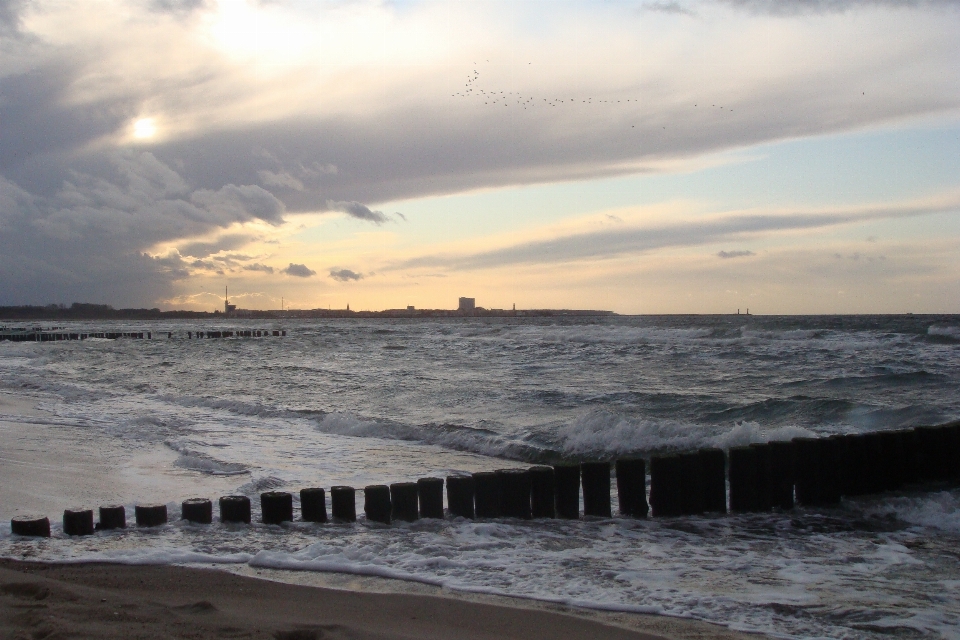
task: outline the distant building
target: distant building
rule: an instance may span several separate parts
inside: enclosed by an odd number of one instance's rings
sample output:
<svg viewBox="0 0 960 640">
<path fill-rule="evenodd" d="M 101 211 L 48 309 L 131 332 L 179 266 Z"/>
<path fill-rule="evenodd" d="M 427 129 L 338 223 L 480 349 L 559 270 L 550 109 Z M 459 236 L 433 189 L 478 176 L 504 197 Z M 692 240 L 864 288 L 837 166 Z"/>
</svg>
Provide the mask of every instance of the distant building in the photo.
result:
<svg viewBox="0 0 960 640">
<path fill-rule="evenodd" d="M 415 311 L 415 307 L 412 305 L 408 305 L 407 307 L 407 311 Z"/>
<path fill-rule="evenodd" d="M 458 311 L 472 311 L 476 309 L 475 298 L 460 297 L 459 302 Z"/>
</svg>

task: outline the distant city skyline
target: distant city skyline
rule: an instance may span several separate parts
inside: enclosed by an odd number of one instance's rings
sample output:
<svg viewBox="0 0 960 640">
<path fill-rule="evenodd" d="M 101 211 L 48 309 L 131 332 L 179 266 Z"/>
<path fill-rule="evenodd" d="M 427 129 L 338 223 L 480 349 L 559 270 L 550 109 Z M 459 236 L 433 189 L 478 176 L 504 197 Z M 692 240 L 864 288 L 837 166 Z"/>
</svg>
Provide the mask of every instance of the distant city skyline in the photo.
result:
<svg viewBox="0 0 960 640">
<path fill-rule="evenodd" d="M 761 0 L 517 3 L 420 1 L 91 0 L 81 3 L 0 2 L 0 305 L 88 302 L 125 307 L 224 310 L 224 286 L 237 308 L 444 309 L 465 293 L 487 308 L 607 309 L 620 313 L 858 313 L 960 313 L 960 3 L 943 0 L 815 0 L 792 3 Z"/>
</svg>

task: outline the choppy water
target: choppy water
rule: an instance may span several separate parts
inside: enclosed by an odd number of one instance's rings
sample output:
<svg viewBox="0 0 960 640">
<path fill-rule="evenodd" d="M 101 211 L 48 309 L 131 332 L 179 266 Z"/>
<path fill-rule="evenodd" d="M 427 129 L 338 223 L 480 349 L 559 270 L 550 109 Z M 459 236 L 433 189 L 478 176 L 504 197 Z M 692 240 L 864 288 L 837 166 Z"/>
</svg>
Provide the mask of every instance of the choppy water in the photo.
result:
<svg viewBox="0 0 960 640">
<path fill-rule="evenodd" d="M 63 424 L 93 431 L 129 448 L 160 443 L 179 453 L 175 465 L 202 474 L 234 474 L 239 491 L 390 482 L 462 470 L 492 469 L 523 462 L 741 444 L 817 433 L 854 432 L 936 423 L 960 417 L 960 316 L 843 317 L 671 317 L 595 319 L 343 320 L 284 322 L 287 338 L 204 340 L 95 340 L 55 343 L 0 343 L 2 387 L 45 394 Z M 241 562 L 301 570 L 338 570 L 411 578 L 465 590 L 487 591 L 595 606 L 690 616 L 788 637 L 960 637 L 960 491 L 946 490 L 848 501 L 836 509 L 753 516 L 566 522 L 422 522 L 411 525 L 200 527 L 173 524 L 157 532 L 128 531 L 87 540 L 21 541 L 2 535 L 0 553 L 48 558 L 110 557 L 119 561 Z M 219 326 L 182 322 L 125 324 L 116 327 L 181 335 L 198 328 L 280 328 L 280 324 L 240 320 Z M 103 329 L 110 323 L 74 324 Z"/>
</svg>

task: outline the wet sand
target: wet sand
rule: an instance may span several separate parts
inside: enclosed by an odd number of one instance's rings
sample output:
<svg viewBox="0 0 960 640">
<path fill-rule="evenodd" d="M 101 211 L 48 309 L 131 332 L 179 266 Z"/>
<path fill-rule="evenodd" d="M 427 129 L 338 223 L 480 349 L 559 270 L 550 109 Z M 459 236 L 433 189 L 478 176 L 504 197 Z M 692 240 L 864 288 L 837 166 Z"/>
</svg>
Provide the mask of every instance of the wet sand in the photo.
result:
<svg viewBox="0 0 960 640">
<path fill-rule="evenodd" d="M 10 638 L 193 638 L 270 638 L 282 640 L 439 638 L 462 639 L 621 639 L 650 640 L 668 638 L 723 640 L 748 637 L 703 623 L 650 616 L 623 616 L 620 624 L 592 612 L 550 611 L 543 607 L 512 606 L 417 594 L 373 593 L 292 585 L 211 570 L 172 566 L 132 566 L 97 564 L 47 564 L 0 560 L 0 633 Z"/>
</svg>

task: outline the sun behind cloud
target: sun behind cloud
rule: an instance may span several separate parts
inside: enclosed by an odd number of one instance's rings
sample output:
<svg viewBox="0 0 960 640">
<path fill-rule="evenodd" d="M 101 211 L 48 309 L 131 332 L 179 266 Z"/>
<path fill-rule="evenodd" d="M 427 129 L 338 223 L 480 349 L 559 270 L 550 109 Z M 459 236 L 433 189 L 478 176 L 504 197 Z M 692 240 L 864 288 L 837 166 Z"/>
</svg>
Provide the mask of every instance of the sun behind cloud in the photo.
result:
<svg viewBox="0 0 960 640">
<path fill-rule="evenodd" d="M 154 118 L 142 118 L 137 120 L 133 124 L 133 134 L 135 138 L 143 140 L 153 138 L 157 132 L 156 122 Z"/>
</svg>

